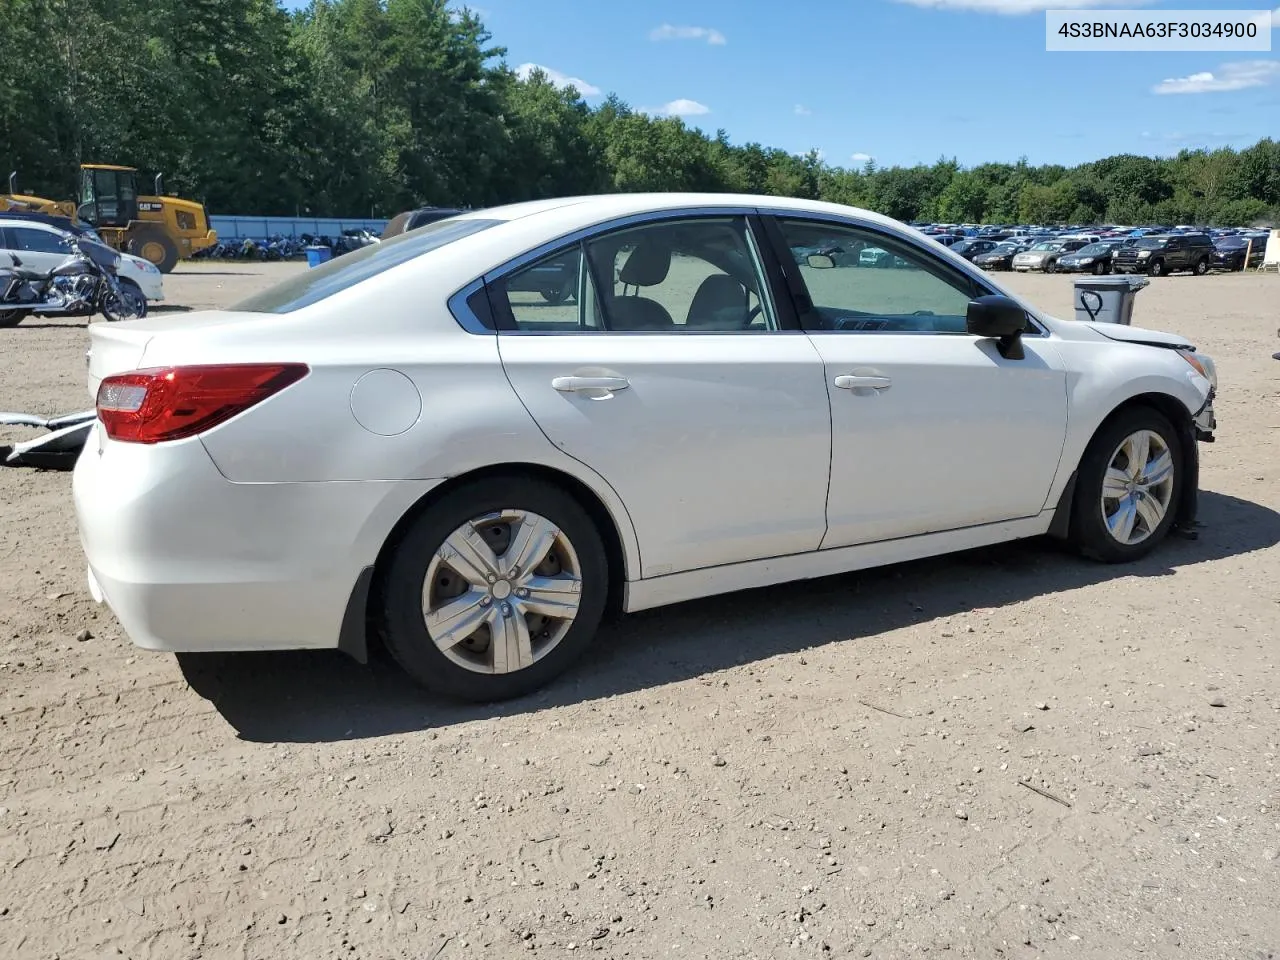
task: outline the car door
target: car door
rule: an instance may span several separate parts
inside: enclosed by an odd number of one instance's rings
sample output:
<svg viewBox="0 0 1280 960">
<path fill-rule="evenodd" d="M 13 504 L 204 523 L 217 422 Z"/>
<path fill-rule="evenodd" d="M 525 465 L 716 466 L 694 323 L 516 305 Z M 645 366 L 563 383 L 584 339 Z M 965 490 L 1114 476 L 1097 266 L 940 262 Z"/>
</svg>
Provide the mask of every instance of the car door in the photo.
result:
<svg viewBox="0 0 1280 960">
<path fill-rule="evenodd" d="M 823 358 L 832 415 L 832 463 L 824 549 L 1034 516 L 1043 510 L 1058 464 L 1066 429 L 1066 384 L 1063 363 L 1051 342 L 1030 321 L 1022 359 L 1005 359 L 994 342 L 965 333 L 966 306 L 973 296 L 989 292 L 983 283 L 919 244 L 868 226 L 777 216 L 775 246 L 820 238 L 863 238 L 896 254 L 898 269 L 848 270 L 831 267 L 819 258 L 796 263 L 791 277 L 805 328 Z"/>
<path fill-rule="evenodd" d="M 746 214 L 666 219 L 600 231 L 488 281 L 502 362 L 517 394 L 552 444 L 598 473 L 620 495 L 636 531 L 644 577 L 815 550 L 824 536 L 830 445 L 830 421 L 822 362 L 811 341 L 799 329 L 783 329 L 765 279 L 767 268 Z M 568 272 L 577 278 L 571 303 L 540 280 Z"/>
<path fill-rule="evenodd" d="M 11 248 L 20 259 L 24 268 L 44 272 L 51 271 L 65 260 L 70 254 L 62 232 L 36 224 L 18 226 L 11 224 L 5 228 Z"/>
</svg>

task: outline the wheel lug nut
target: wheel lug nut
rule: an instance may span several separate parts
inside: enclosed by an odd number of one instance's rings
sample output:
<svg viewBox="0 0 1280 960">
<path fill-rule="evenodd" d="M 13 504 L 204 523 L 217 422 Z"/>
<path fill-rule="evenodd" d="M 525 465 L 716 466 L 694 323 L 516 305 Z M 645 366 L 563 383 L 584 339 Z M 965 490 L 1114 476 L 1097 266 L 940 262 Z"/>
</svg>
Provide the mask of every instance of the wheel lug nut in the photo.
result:
<svg viewBox="0 0 1280 960">
<path fill-rule="evenodd" d="M 511 616 L 511 607 L 508 603 L 503 603 L 501 607 L 501 611 L 504 616 Z"/>
<path fill-rule="evenodd" d="M 521 588 L 516 591 L 518 597 L 523 598 L 527 598 L 531 592 L 526 588 Z"/>
<path fill-rule="evenodd" d="M 495 583 L 497 579 L 496 575 L 490 573 L 487 577 L 487 581 L 491 584 Z"/>
<path fill-rule="evenodd" d="M 486 607 L 492 604 L 492 597 L 486 596 L 481 598 L 480 605 Z"/>
</svg>

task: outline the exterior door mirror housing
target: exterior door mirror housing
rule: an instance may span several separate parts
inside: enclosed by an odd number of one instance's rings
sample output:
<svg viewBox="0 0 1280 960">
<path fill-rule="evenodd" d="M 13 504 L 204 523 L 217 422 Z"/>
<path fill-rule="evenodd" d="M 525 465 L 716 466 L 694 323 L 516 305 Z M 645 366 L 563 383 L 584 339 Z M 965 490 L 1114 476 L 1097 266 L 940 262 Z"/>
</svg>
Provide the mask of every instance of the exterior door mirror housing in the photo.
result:
<svg viewBox="0 0 1280 960">
<path fill-rule="evenodd" d="M 1007 359 L 1023 359 L 1025 355 L 1021 343 L 1021 335 L 1025 327 L 1027 317 L 1025 309 L 1015 301 L 1007 297 L 996 295 L 990 295 L 975 298 L 969 302 L 966 315 L 966 331 L 978 337 L 997 339 L 999 352 Z"/>
</svg>

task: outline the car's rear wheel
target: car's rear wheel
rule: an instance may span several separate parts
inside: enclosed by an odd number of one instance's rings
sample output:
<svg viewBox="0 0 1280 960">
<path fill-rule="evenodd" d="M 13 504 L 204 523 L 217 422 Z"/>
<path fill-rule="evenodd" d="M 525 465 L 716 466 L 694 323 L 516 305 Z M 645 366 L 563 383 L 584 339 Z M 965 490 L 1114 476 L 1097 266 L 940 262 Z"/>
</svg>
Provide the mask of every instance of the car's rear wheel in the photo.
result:
<svg viewBox="0 0 1280 960">
<path fill-rule="evenodd" d="M 1183 452 L 1176 430 L 1162 413 L 1147 407 L 1135 407 L 1120 414 L 1095 436 L 1080 463 L 1073 507 L 1071 537 L 1078 549 L 1087 556 L 1108 563 L 1133 561 L 1147 554 L 1164 539 L 1175 521 L 1183 474 Z"/>
<path fill-rule="evenodd" d="M 568 668 L 593 639 L 605 607 L 608 588 L 608 567 L 602 540 L 590 517 L 570 495 L 544 481 L 501 479 L 483 480 L 446 495 L 415 520 L 392 554 L 382 584 L 382 624 L 385 643 L 401 666 L 421 685 L 449 697 L 474 701 L 497 701 L 529 693 Z"/>
<path fill-rule="evenodd" d="M 1202 258 L 1197 261 L 1194 267 L 1194 273 L 1198 276 L 1203 276 L 1209 272 L 1209 262 L 1207 258 Z"/>
</svg>

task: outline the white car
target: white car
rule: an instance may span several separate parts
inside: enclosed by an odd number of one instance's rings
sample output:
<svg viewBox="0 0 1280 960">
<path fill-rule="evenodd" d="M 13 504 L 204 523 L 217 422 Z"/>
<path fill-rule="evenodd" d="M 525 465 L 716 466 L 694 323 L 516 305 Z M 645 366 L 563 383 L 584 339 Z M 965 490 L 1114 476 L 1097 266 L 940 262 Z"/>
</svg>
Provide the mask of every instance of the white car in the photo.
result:
<svg viewBox="0 0 1280 960">
<path fill-rule="evenodd" d="M 69 254 L 66 241 L 72 235 L 67 231 L 39 221 L 9 217 L 0 214 L 0 266 L 8 265 L 8 253 L 16 254 L 22 261 L 24 267 L 34 270 L 51 271 L 65 260 Z M 122 283 L 130 283 L 139 288 L 147 301 L 160 301 L 164 299 L 163 274 L 147 260 L 125 253 L 120 253 L 121 263 L 118 276 Z M 82 228 L 92 239 L 102 241 L 92 229 Z"/>
<path fill-rule="evenodd" d="M 1050 533 L 1104 562 L 1132 561 L 1195 520 L 1199 440 L 1212 438 L 1215 365 L 1180 336 L 1122 326 L 1058 320 L 1017 299 L 971 264 L 899 223 L 852 207 L 775 197 L 622 193 L 469 211 L 349 254 L 221 311 L 90 326 L 89 383 L 99 418 L 74 469 L 74 499 L 93 597 L 107 602 L 137 645 L 167 652 L 337 647 L 363 659 L 370 622 L 414 679 L 445 695 L 489 701 L 526 693 L 567 668 L 589 643 L 608 604 L 629 611 Z M 893 271 L 839 269 L 809 249 L 885 248 L 907 264 Z M 572 297 L 550 304 L 521 275 L 553 266 L 575 277 Z"/>
</svg>

